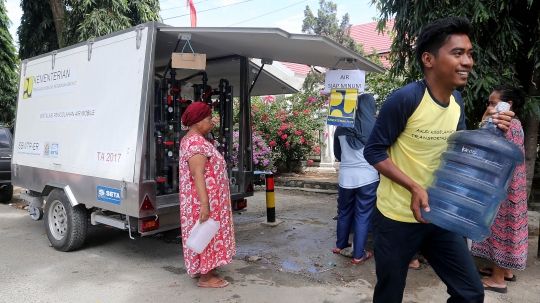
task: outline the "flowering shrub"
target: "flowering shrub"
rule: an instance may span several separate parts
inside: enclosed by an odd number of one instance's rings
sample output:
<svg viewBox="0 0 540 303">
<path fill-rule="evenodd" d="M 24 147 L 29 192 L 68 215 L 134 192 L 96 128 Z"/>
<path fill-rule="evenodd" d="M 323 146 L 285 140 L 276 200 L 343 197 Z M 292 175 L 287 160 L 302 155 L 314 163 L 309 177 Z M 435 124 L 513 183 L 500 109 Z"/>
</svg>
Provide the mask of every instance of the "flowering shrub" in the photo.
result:
<svg viewBox="0 0 540 303">
<path fill-rule="evenodd" d="M 273 154 L 271 149 L 257 132 L 253 132 L 252 135 L 253 170 L 277 172 L 276 171 L 274 163 Z M 232 161 L 235 166 L 237 162 L 239 143 L 239 132 L 235 131 L 233 134 L 233 150 Z"/>
<path fill-rule="evenodd" d="M 326 110 L 329 102 L 329 98 L 326 94 L 317 92 L 316 94 L 304 94 L 300 93 L 286 97 L 282 96 L 270 96 L 255 98 L 252 99 L 252 117 L 254 133 L 259 134 L 271 149 L 275 160 L 281 163 L 290 170 L 294 165 L 296 161 L 305 160 L 310 152 L 315 151 L 320 151 L 320 147 L 315 143 L 319 142 L 319 133 L 325 127 Z"/>
</svg>

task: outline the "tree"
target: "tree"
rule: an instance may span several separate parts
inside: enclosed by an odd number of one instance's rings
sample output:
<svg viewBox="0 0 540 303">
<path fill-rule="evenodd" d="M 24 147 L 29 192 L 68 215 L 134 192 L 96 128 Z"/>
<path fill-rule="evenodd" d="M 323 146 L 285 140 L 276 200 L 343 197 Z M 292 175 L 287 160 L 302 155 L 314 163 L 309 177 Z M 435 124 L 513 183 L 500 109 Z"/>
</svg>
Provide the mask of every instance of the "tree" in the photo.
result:
<svg viewBox="0 0 540 303">
<path fill-rule="evenodd" d="M 18 85 L 18 75 L 17 71 L 18 67 L 18 60 L 12 38 L 9 32 L 9 27 L 11 23 L 7 15 L 7 11 L 3 0 L 0 0 L 0 123 L 10 126 L 13 126 Z"/>
<path fill-rule="evenodd" d="M 117 31 L 150 21 L 161 21 L 159 14 L 159 0 L 51 0 L 47 1 L 39 0 L 21 0 L 21 6 L 23 13 L 21 25 L 18 29 L 21 58 L 27 58 L 39 55 L 53 50 Z"/>
<path fill-rule="evenodd" d="M 70 45 L 131 27 L 139 24 L 151 21 L 160 21 L 159 12 L 159 0 L 101 0 L 97 1 L 79 0 L 68 0 L 66 14 L 64 20 L 64 25 L 62 39 L 64 45 Z"/>
<path fill-rule="evenodd" d="M 361 55 L 366 55 L 366 58 L 379 65 L 383 66 L 380 55 L 373 51 L 369 56 L 361 44 L 356 43 L 350 35 L 351 26 L 348 14 L 344 15 L 341 21 L 337 19 L 336 15 L 337 5 L 330 1 L 320 0 L 319 3 L 320 7 L 316 18 L 307 5 L 304 13 L 305 17 L 302 29 L 304 33 L 326 36 Z M 395 77 L 391 74 L 386 73 L 382 74 L 371 72 L 367 72 L 366 77 L 366 91 L 374 96 L 379 107 L 388 95 L 403 84 L 403 80 L 399 77 Z M 306 77 L 302 89 L 306 92 L 312 92 L 324 84 L 326 74 L 318 72 L 312 68 Z M 392 35 L 391 31 L 385 28 L 385 34 Z"/>
<path fill-rule="evenodd" d="M 350 37 L 351 26 L 348 13 L 347 13 L 342 17 L 341 21 L 337 19 L 337 5 L 331 1 L 319 0 L 320 7 L 318 10 L 317 17 L 314 16 L 308 5 L 303 13 L 305 17 L 303 21 L 302 32 L 313 35 L 320 35 L 328 37 L 335 41 L 356 52 L 356 53 L 363 54 L 363 47 Z"/>
<path fill-rule="evenodd" d="M 56 32 L 57 40 L 59 46 L 62 46 L 61 41 L 62 43 L 62 30 L 64 22 L 65 9 L 64 2 L 63 0 L 49 0 L 49 3 L 50 7 L 46 10 L 50 10 L 52 14 Z M 37 1 L 40 2 L 43 4 L 41 1 Z"/>
<path fill-rule="evenodd" d="M 23 13 L 21 17 L 21 23 L 17 30 L 17 33 L 19 41 L 19 57 L 21 60 L 37 56 L 54 50 L 59 48 L 58 40 L 55 29 L 55 23 L 53 19 L 53 14 L 48 3 L 43 1 L 29 0 L 22 0 L 20 5 L 22 9 Z"/>
<path fill-rule="evenodd" d="M 396 35 L 392 45 L 391 55 L 395 62 L 391 70 L 394 76 L 404 76 L 407 82 L 422 78 L 420 68 L 414 57 L 414 43 L 422 28 L 429 23 L 439 18 L 457 16 L 469 18 L 473 26 L 472 42 L 475 49 L 474 59 L 475 63 L 467 85 L 463 92 L 466 108 L 468 128 L 476 128 L 486 107 L 486 102 L 492 89 L 499 84 L 511 84 L 522 88 L 531 95 L 539 95 L 540 65 L 540 1 L 528 0 L 494 0 L 460 1 L 453 0 L 441 1 L 420 0 L 414 1 L 371 0 L 380 10 L 379 30 L 391 18 L 395 16 L 394 28 Z M 527 171 L 527 186 L 530 193 L 537 151 L 538 119 L 540 112 L 540 98 L 532 97 L 526 104 L 527 113 L 521 118 L 524 122 Z"/>
</svg>

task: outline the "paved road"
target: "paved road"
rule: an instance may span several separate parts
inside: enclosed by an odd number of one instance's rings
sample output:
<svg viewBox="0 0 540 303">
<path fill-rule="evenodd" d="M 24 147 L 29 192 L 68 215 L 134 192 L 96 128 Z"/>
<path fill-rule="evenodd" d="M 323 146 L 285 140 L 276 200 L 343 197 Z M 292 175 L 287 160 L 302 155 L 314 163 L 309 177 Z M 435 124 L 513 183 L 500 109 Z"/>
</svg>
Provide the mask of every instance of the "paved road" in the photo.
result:
<svg viewBox="0 0 540 303">
<path fill-rule="evenodd" d="M 375 280 L 373 258 L 362 265 L 353 265 L 343 256 L 332 254 L 335 232 L 335 222 L 331 218 L 335 212 L 336 195 L 330 195 L 289 190 L 276 190 L 277 217 L 285 221 L 273 229 L 260 225 L 266 219 L 264 191 L 257 191 L 246 212 L 234 216 L 238 250 L 234 263 L 220 269 L 221 275 L 232 284 L 225 289 L 199 289 L 185 272 L 177 230 L 156 236 L 129 240 L 126 232 L 99 226 L 91 226 L 83 249 L 68 253 L 58 252 L 49 246 L 42 221 L 32 221 L 26 211 L 0 204 L 0 302 L 247 302 L 370 302 Z M 509 293 L 505 295 L 488 293 L 485 302 L 540 302 L 540 263 L 530 254 L 527 271 L 517 273 L 518 282 L 509 284 Z M 447 297 L 445 287 L 428 265 L 423 270 L 410 272 L 404 302 L 445 302 Z M 531 238 L 530 252 L 537 252 L 535 239 Z M 246 259 L 259 255 L 260 260 L 251 262 Z"/>
</svg>

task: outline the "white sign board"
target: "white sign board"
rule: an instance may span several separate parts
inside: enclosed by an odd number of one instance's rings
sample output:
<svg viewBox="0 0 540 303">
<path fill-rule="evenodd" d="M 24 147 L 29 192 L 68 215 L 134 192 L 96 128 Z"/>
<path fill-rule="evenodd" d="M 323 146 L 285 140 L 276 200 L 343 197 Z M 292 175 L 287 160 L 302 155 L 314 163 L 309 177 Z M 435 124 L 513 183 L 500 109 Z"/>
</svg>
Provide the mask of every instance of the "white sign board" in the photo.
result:
<svg viewBox="0 0 540 303">
<path fill-rule="evenodd" d="M 332 89 L 358 89 L 359 94 L 365 91 L 365 71 L 361 70 L 330 70 L 326 72 L 325 82 L 325 86 L 324 90 L 326 93 L 330 93 Z"/>
<path fill-rule="evenodd" d="M 19 86 L 15 140 L 16 150 L 13 155 L 12 163 L 25 166 L 119 181 L 133 182 L 139 164 L 136 158 L 137 148 L 142 148 L 141 144 L 144 110 L 141 97 L 146 94 L 145 69 L 150 52 L 146 52 L 144 47 L 137 49 L 135 45 L 136 31 L 130 31 L 93 43 L 91 61 L 88 61 L 87 45 L 61 50 L 56 57 L 54 71 L 52 68 L 50 55 L 29 60 Z M 148 27 L 142 33 L 146 40 Z"/>
</svg>

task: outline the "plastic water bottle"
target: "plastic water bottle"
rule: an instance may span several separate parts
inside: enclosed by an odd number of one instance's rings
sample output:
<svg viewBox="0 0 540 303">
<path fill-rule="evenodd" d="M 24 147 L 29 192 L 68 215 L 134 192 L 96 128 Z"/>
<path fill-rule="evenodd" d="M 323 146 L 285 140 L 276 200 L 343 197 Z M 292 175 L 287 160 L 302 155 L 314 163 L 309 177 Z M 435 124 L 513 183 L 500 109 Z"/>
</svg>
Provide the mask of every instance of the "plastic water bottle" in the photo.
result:
<svg viewBox="0 0 540 303">
<path fill-rule="evenodd" d="M 211 240 L 215 235 L 219 229 L 220 223 L 210 218 L 208 220 L 202 223 L 198 220 L 197 221 L 191 231 L 191 232 L 186 241 L 186 246 L 195 252 L 195 253 L 200 254 L 208 245 Z"/>
<path fill-rule="evenodd" d="M 491 232 L 490 228 L 498 211 L 500 204 L 507 199 L 507 190 L 516 168 L 524 162 L 524 155 L 519 147 L 506 139 L 504 132 L 491 122 L 491 116 L 485 126 L 477 130 L 455 132 L 447 138 L 448 147 L 441 157 L 441 162 L 434 174 L 434 180 L 427 189 L 429 198 L 430 212 L 426 212 L 422 209 L 422 217 L 434 224 L 476 241 L 481 241 L 490 236 Z M 505 102 L 498 102 L 497 112 L 509 110 L 509 105 Z"/>
</svg>

